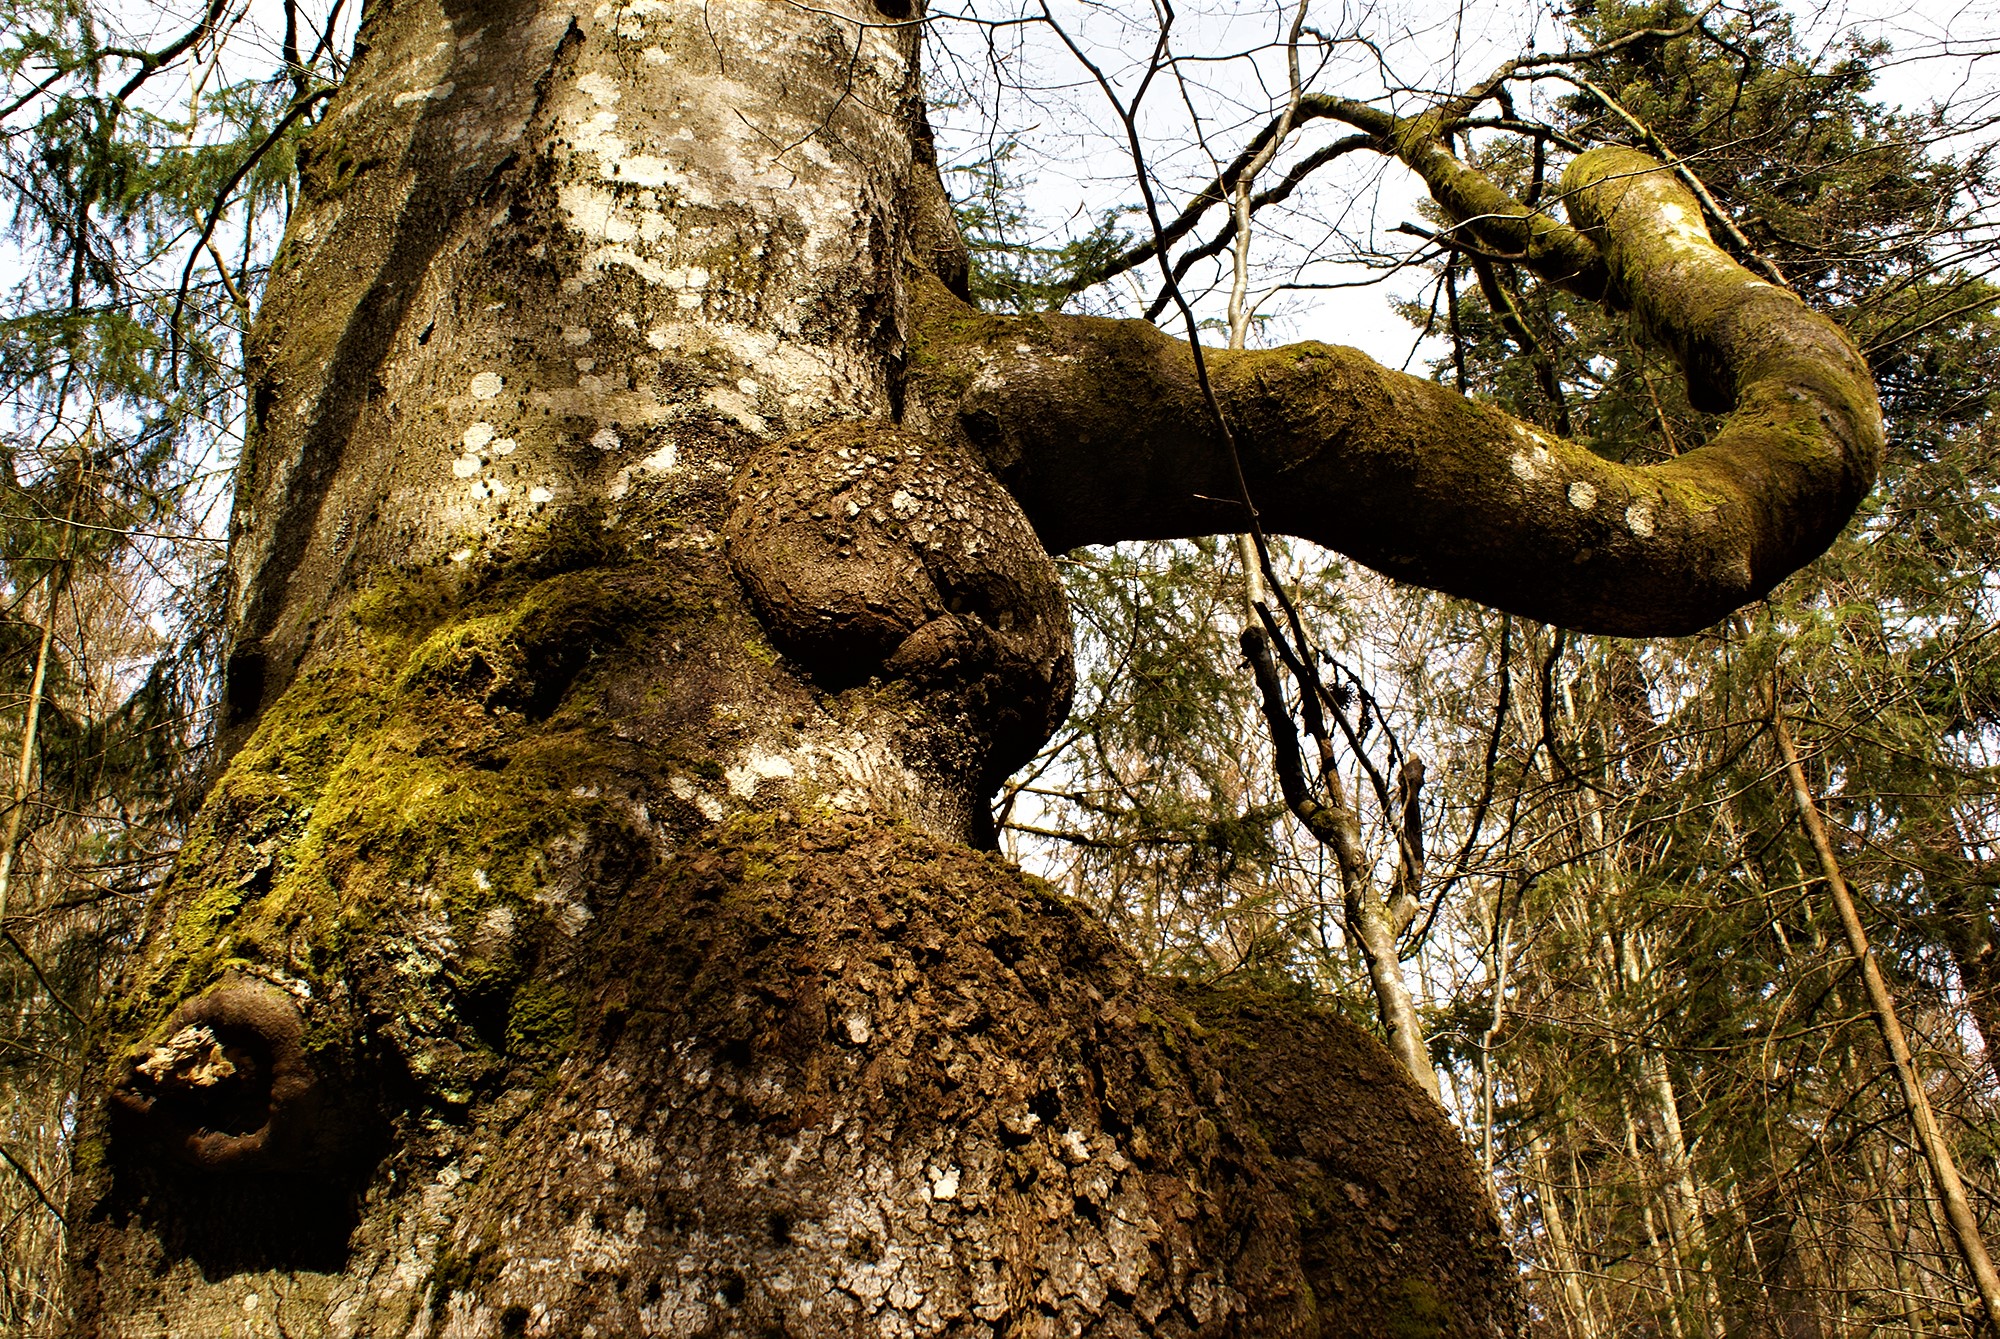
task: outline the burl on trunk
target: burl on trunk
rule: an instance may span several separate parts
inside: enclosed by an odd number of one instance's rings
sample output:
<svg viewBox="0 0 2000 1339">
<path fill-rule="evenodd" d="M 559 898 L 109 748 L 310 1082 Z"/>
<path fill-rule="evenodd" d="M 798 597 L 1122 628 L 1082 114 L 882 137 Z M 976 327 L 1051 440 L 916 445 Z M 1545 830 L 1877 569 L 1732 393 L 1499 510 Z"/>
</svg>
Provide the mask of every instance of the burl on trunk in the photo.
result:
<svg viewBox="0 0 2000 1339">
<path fill-rule="evenodd" d="M 983 316 L 963 304 L 964 259 L 928 152 L 913 25 L 849 2 L 376 0 L 350 80 L 308 142 L 300 198 L 254 335 L 254 425 L 237 506 L 226 763 L 104 1019 L 78 1143 L 73 1272 L 78 1332 L 126 1335 L 1512 1335 L 1522 1323 L 1509 1260 L 1484 1192 L 1443 1116 L 1368 1036 L 1295 1000 L 1177 989 L 1145 978 L 1092 921 L 985 852 L 987 795 L 1062 719 L 1071 682 L 1067 617 L 1047 548 L 1240 527 L 1185 347 L 1137 323 Z M 1271 521 L 1409 577 L 1573 624 L 1637 631 L 1693 626 L 1764 590 L 1825 543 L 1868 485 L 1880 436 L 1871 386 L 1843 337 L 1715 252 L 1688 197 L 1634 154 L 1573 167 L 1577 226 L 1493 217 L 1602 263 L 1568 278 L 1633 307 L 1735 418 L 1718 444 L 1659 471 L 1626 470 L 1335 347 L 1218 357 L 1218 386 Z M 1383 148 L 1463 194 L 1417 133 L 1389 126 Z"/>
</svg>

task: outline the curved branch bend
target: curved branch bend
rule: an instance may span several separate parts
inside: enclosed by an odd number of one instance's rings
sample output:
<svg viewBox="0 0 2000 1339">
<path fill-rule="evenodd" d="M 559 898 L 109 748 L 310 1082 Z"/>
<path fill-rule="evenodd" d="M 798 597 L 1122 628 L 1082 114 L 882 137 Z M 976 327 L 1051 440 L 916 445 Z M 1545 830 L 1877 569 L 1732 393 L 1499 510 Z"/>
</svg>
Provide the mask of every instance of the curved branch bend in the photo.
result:
<svg viewBox="0 0 2000 1339">
<path fill-rule="evenodd" d="M 1695 404 L 1731 414 L 1709 445 L 1654 466 L 1625 467 L 1429 381 L 1386 369 L 1356 350 L 1310 342 L 1266 351 L 1206 351 L 1220 404 L 1235 432 L 1264 529 L 1311 539 L 1389 575 L 1576 630 L 1626 635 L 1676 635 L 1704 627 L 1766 592 L 1826 549 L 1872 485 L 1883 438 L 1877 396 L 1863 361 L 1843 332 L 1792 294 L 1750 274 L 1711 241 L 1695 198 L 1650 156 L 1609 147 L 1576 158 L 1562 182 L 1576 231 L 1601 253 L 1607 301 L 1631 309 L 1644 328 L 1680 358 Z M 1142 322 L 1080 317 L 983 315 L 928 283 L 917 297 L 910 379 L 914 412 L 983 455 L 1018 499 L 1048 548 L 1237 531 L 1245 525 L 1228 461 L 1197 389 L 1187 346 Z"/>
</svg>

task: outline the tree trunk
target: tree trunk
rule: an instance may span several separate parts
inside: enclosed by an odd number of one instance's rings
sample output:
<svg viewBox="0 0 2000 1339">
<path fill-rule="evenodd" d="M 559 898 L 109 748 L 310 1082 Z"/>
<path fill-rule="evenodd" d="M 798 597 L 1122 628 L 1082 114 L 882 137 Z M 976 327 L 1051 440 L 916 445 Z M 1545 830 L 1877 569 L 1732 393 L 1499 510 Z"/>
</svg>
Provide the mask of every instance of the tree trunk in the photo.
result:
<svg viewBox="0 0 2000 1339">
<path fill-rule="evenodd" d="M 1771 1308 L 1771 1331 L 1779 1339 L 1825 1339 L 1826 1329 L 1808 1268 L 1802 1257 L 1794 1206 L 1786 1202 L 1786 1187 L 1775 1178 L 1766 1175 L 1756 1195 L 1745 1200 L 1745 1212 L 1764 1291 Z"/>
<path fill-rule="evenodd" d="M 77 1144 L 73 1277 L 78 1333 L 432 1335 L 1511 1335 L 1523 1324 L 1510 1262 L 1469 1160 L 1441 1113 L 1364 1034 L 1294 1003 L 1174 993 L 1145 979 L 1097 925 L 987 853 L 987 795 L 1060 721 L 1071 685 L 1066 611 L 1032 523 L 978 460 L 904 428 L 906 265 L 961 284 L 964 266 L 927 151 L 911 26 L 833 4 L 375 0 L 353 76 L 304 150 L 302 192 L 254 335 L 254 426 L 237 506 L 225 766 L 111 1002 Z"/>
<path fill-rule="evenodd" d="M 1563 1189 L 1556 1179 L 1545 1138 L 1537 1134 L 1531 1142 L 1526 1164 L 1539 1217 L 1549 1242 L 1549 1257 L 1544 1272 L 1555 1274 L 1559 1280 L 1566 1322 L 1565 1333 L 1575 1339 L 1598 1339 L 1599 1331 L 1595 1313 L 1583 1285 L 1582 1267 L 1573 1248 L 1566 1218 Z"/>
</svg>

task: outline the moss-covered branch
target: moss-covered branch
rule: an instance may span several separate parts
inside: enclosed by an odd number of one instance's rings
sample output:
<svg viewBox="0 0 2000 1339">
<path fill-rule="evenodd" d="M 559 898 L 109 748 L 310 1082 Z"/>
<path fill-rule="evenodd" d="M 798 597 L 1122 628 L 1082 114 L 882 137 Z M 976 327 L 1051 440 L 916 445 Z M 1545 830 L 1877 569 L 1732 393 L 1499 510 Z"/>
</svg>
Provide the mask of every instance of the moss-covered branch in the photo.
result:
<svg viewBox="0 0 2000 1339">
<path fill-rule="evenodd" d="M 1767 591 L 1825 549 L 1872 484 L 1881 442 L 1880 413 L 1868 371 L 1846 336 L 1790 293 L 1754 277 L 1711 242 L 1695 199 L 1652 159 L 1627 149 L 1600 149 L 1577 158 L 1563 180 L 1573 221 L 1605 260 L 1609 300 L 1631 308 L 1644 327 L 1682 360 L 1696 404 L 1733 412 L 1708 446 L 1651 467 L 1626 467 L 1420 378 L 1385 369 L 1354 349 L 1310 343 L 1263 351 L 1207 351 L 1215 391 L 1243 452 L 1243 468 L 1265 529 L 1312 539 L 1390 575 L 1572 628 L 1625 635 L 1679 634 L 1703 627 Z M 1188 347 L 1144 323 L 1078 317 L 981 315 L 929 284 L 918 304 L 910 389 L 937 429 L 955 429 L 990 461 L 1051 547 L 1242 530 L 1246 523 L 1224 447 L 1198 391 Z"/>
</svg>

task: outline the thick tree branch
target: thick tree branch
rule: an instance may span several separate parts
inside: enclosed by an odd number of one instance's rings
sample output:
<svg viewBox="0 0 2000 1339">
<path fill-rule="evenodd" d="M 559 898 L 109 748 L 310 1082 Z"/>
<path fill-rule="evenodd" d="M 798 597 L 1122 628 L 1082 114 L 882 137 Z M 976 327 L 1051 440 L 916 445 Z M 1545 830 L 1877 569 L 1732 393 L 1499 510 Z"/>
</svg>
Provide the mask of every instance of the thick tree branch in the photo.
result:
<svg viewBox="0 0 2000 1339">
<path fill-rule="evenodd" d="M 1734 412 L 1709 445 L 1649 467 L 1622 466 L 1434 383 L 1384 368 L 1355 350 L 1311 343 L 1264 351 L 1207 351 L 1217 397 L 1234 430 L 1264 529 L 1310 538 L 1390 575 L 1578 630 L 1637 636 L 1692 632 L 1766 592 L 1826 548 L 1872 484 L 1881 444 L 1880 410 L 1865 365 L 1843 333 L 1788 292 L 1753 276 L 1711 241 L 1694 197 L 1653 159 L 1628 149 L 1599 149 L 1574 160 L 1563 181 L 1578 239 L 1602 255 L 1608 296 L 1681 359 L 1697 406 Z M 918 293 L 909 385 L 919 411 L 987 457 L 1050 547 L 1239 531 L 1245 524 L 1230 463 L 1199 394 L 1186 345 L 1143 323 L 1079 317 L 979 315 L 933 285 Z"/>
</svg>

